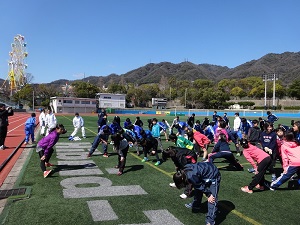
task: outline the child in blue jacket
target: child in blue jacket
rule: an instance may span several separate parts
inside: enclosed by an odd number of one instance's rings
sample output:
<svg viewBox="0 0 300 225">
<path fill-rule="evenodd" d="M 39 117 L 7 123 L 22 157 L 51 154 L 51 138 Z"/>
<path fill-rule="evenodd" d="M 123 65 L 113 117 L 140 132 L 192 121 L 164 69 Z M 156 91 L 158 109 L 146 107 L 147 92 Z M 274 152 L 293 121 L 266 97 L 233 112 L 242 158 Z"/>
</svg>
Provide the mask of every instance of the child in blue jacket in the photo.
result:
<svg viewBox="0 0 300 225">
<path fill-rule="evenodd" d="M 30 118 L 27 119 L 25 123 L 25 141 L 24 143 L 25 145 L 28 144 L 29 140 L 30 136 L 33 144 L 34 142 L 35 144 L 34 129 L 36 125 L 36 114 L 34 113 L 32 113 Z"/>
<path fill-rule="evenodd" d="M 193 188 L 195 193 L 193 202 L 189 204 L 184 204 L 188 208 L 192 208 L 192 211 L 195 212 L 199 211 L 200 209 L 203 193 L 207 196 L 208 212 L 206 216 L 206 224 L 215 224 L 216 214 L 217 213 L 218 195 L 221 178 L 221 174 L 217 168 L 213 163 L 207 162 L 199 162 L 194 164 L 187 164 L 182 171 L 176 173 L 173 177 L 174 182 L 177 188 L 182 188 L 191 185 L 191 189 Z"/>
</svg>

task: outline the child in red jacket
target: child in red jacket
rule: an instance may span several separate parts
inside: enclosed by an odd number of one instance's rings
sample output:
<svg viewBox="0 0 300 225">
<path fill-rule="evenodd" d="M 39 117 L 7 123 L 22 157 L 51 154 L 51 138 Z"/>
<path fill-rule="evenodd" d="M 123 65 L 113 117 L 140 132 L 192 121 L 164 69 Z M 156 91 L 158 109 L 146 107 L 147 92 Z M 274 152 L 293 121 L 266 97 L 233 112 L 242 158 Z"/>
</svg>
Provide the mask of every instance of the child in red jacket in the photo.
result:
<svg viewBox="0 0 300 225">
<path fill-rule="evenodd" d="M 207 148 L 208 148 L 208 144 L 210 144 L 210 140 L 203 134 L 202 134 L 194 129 L 187 132 L 189 139 L 193 141 L 194 147 L 197 147 L 194 149 L 199 149 L 200 147 L 203 152 L 203 155 L 202 160 L 205 161 L 207 157 L 208 153 Z M 200 152 L 197 152 L 197 154 L 200 154 Z"/>
</svg>

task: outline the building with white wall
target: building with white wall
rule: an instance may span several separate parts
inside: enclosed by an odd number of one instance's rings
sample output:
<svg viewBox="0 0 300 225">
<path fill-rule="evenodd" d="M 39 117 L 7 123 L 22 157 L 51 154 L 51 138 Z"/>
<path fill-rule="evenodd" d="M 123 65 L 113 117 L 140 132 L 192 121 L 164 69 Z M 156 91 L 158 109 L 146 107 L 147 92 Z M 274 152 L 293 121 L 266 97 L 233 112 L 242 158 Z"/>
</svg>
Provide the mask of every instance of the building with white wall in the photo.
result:
<svg viewBox="0 0 300 225">
<path fill-rule="evenodd" d="M 96 105 L 97 99 L 93 98 L 86 98 L 66 97 L 51 97 L 50 100 L 50 105 L 54 113 L 73 113 L 77 112 L 80 113 L 91 113 L 96 111 Z"/>
<path fill-rule="evenodd" d="M 99 106 L 97 107 L 106 109 L 109 108 L 118 109 L 122 109 L 126 107 L 126 95 L 124 94 L 120 94 L 102 93 L 98 93 L 97 92 L 96 97 L 99 102 Z"/>
</svg>

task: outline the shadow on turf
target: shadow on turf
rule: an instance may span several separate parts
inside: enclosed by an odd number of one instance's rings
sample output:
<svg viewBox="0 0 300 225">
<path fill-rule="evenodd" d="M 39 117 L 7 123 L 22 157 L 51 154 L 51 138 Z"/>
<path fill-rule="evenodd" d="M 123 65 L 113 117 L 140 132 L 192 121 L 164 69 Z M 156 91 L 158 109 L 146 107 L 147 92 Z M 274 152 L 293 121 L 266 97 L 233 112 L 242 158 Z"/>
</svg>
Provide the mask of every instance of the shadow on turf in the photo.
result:
<svg viewBox="0 0 300 225">
<path fill-rule="evenodd" d="M 218 224 L 222 224 L 223 220 L 224 222 L 227 216 L 231 211 L 235 209 L 235 205 L 232 202 L 228 201 L 222 200 L 218 202 L 218 209 L 215 222 L 216 225 Z M 193 212 L 195 213 L 204 213 L 206 214 L 208 212 L 207 207 L 207 201 L 206 201 L 202 203 L 201 202 L 200 210 L 198 211 Z"/>
<path fill-rule="evenodd" d="M 89 163 L 91 164 L 79 165 L 56 165 L 56 167 L 52 169 L 52 173 L 54 173 L 64 170 L 62 171 L 71 170 L 75 170 L 82 169 L 90 167 L 93 167 L 97 165 L 93 163 Z"/>
<path fill-rule="evenodd" d="M 125 173 L 129 172 L 136 171 L 143 169 L 145 167 L 142 165 L 132 165 L 130 166 L 126 166 L 124 172 Z"/>
</svg>

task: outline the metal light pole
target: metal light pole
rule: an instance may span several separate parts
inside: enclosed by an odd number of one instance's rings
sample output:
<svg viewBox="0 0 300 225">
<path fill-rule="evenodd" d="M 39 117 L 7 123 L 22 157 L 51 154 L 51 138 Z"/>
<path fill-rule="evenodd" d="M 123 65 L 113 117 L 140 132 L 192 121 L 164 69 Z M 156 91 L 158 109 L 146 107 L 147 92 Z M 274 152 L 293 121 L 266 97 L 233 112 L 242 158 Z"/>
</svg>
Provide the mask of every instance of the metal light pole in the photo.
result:
<svg viewBox="0 0 300 225">
<path fill-rule="evenodd" d="M 276 80 L 278 80 L 278 76 L 274 73 L 272 74 L 263 74 L 262 77 L 263 81 L 265 81 L 265 100 L 264 98 L 265 104 L 265 111 L 267 108 L 267 81 L 273 81 L 273 109 L 276 109 L 275 103 L 276 105 L 275 99 L 276 101 L 275 95 L 276 89 L 275 91 L 276 87 Z"/>
<path fill-rule="evenodd" d="M 33 100 L 32 98 L 33 102 L 33 112 L 35 112 L 34 107 L 35 109 L 34 100 L 34 89 L 33 91 Z"/>
</svg>

